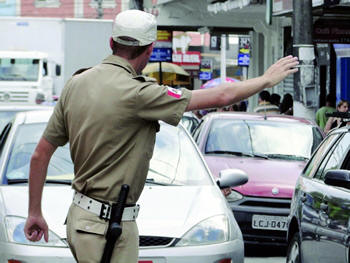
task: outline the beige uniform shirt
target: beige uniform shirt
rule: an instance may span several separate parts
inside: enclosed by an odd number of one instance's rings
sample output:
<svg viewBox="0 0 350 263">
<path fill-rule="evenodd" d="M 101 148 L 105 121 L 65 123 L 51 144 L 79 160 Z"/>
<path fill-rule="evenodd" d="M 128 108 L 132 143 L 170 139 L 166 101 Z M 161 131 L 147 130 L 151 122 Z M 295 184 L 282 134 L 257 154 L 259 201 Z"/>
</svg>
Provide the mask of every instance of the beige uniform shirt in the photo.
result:
<svg viewBox="0 0 350 263">
<path fill-rule="evenodd" d="M 82 73 L 71 78 L 67 83 L 55 108 L 52 116 L 43 135 L 49 142 L 56 146 L 62 146 L 69 141 L 75 176 L 73 182 L 73 188 L 79 192 L 101 201 L 116 201 L 122 184 L 130 185 L 127 203 L 131 204 L 136 203 L 142 191 L 148 171 L 149 161 L 152 155 L 154 146 L 156 133 L 159 129 L 158 119 L 173 125 L 178 124 L 190 100 L 191 92 L 185 89 L 176 90 L 166 86 L 160 86 L 152 79 L 137 75 L 131 65 L 121 57 L 111 55 L 100 64 Z"/>
</svg>

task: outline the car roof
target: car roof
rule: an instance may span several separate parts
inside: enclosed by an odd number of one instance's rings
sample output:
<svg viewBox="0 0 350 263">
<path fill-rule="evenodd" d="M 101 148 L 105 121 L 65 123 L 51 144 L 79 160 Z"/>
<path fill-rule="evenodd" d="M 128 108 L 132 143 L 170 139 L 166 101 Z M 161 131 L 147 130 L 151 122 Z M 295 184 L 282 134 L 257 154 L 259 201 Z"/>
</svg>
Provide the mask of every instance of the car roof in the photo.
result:
<svg viewBox="0 0 350 263">
<path fill-rule="evenodd" d="M 227 119 L 248 120 L 266 120 L 280 122 L 296 123 L 300 123 L 312 125 L 316 125 L 314 121 L 299 117 L 289 115 L 275 114 L 264 114 L 260 113 L 242 112 L 211 112 L 204 116 L 203 118 L 208 119 Z"/>
<path fill-rule="evenodd" d="M 43 123 L 48 122 L 50 117 L 51 117 L 53 111 L 53 107 L 52 109 L 46 110 L 27 111 L 23 112 L 19 112 L 16 116 L 17 120 L 18 119 L 22 118 L 23 119 L 22 123 L 27 124 L 39 123 Z"/>
</svg>

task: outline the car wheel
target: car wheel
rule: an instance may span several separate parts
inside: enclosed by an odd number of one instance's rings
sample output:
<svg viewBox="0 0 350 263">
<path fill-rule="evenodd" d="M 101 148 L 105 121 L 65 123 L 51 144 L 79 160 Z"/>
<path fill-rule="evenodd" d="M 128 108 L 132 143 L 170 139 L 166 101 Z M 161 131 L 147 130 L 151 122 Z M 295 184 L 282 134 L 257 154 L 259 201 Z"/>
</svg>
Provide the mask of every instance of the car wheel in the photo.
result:
<svg viewBox="0 0 350 263">
<path fill-rule="evenodd" d="M 287 259 L 286 262 L 289 263 L 301 263 L 300 243 L 300 240 L 298 232 L 296 232 L 288 245 L 287 255 Z"/>
</svg>

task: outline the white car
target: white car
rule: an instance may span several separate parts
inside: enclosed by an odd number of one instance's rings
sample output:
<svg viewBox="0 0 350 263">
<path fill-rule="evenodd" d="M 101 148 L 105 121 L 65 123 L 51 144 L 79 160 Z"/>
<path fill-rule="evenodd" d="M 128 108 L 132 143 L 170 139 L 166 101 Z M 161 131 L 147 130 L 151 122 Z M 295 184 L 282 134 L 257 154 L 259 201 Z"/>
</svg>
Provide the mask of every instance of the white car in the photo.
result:
<svg viewBox="0 0 350 263">
<path fill-rule="evenodd" d="M 40 110 L 49 110 L 53 108 L 53 106 L 39 105 L 10 105 L 5 103 L 3 104 L 0 103 L 0 133 L 4 127 L 14 116 L 17 112 L 27 111 Z"/>
<path fill-rule="evenodd" d="M 156 263 L 196 262 L 205 263 L 244 263 L 244 246 L 241 232 L 225 199 L 218 186 L 225 187 L 229 184 L 243 184 L 239 174 L 232 181 L 232 171 L 224 170 L 218 183 L 213 178 L 195 144 L 186 130 L 181 125 L 174 127 L 161 123 L 161 129 L 157 135 L 155 151 L 151 162 L 147 182 L 139 201 L 141 208 L 137 221 L 140 235 L 140 243 L 139 262 Z M 31 111 L 19 113 L 6 127 L 0 139 L 0 262 L 45 262 L 55 263 L 74 262 L 66 241 L 66 235 L 64 221 L 74 193 L 70 185 L 73 174 L 73 165 L 70 157 L 68 145 L 58 148 L 51 159 L 43 194 L 42 209 L 50 229 L 49 242 L 30 242 L 26 240 L 23 230 L 28 208 L 28 177 L 30 157 L 53 111 Z"/>
</svg>

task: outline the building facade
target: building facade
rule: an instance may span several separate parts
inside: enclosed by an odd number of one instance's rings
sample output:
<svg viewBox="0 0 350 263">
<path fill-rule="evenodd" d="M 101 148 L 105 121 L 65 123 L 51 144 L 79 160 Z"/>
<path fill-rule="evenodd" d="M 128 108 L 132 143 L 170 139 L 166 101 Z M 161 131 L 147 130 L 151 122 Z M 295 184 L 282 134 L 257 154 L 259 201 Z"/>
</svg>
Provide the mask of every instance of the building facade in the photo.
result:
<svg viewBox="0 0 350 263">
<path fill-rule="evenodd" d="M 113 19 L 116 13 L 129 8 L 129 0 L 103 0 L 99 1 L 91 0 L 0 0 L 0 16 L 10 16 L 33 17 L 44 17 L 67 18 L 94 18 Z"/>
</svg>

